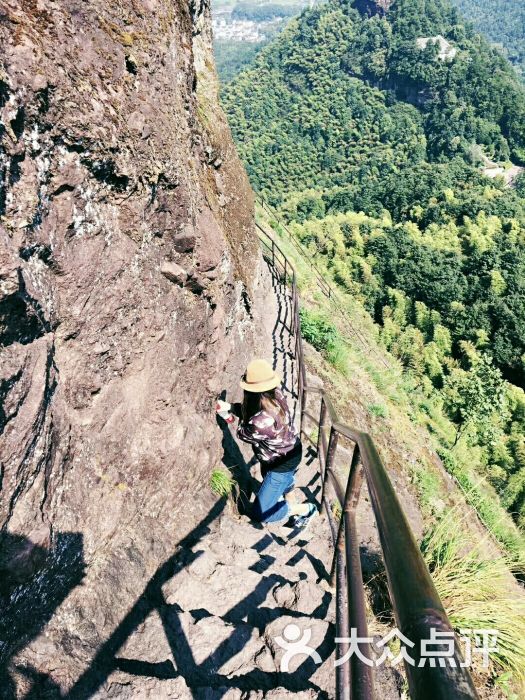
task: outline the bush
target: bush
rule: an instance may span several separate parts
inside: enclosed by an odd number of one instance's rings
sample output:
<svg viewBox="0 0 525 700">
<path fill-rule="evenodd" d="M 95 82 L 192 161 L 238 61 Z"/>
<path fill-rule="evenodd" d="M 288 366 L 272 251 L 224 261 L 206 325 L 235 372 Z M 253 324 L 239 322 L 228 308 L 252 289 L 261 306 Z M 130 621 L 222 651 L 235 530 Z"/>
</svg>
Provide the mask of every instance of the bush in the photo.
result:
<svg viewBox="0 0 525 700">
<path fill-rule="evenodd" d="M 322 353 L 334 368 L 346 376 L 348 369 L 348 358 L 349 356 L 347 347 L 336 328 L 323 314 L 312 312 L 306 309 L 300 308 L 301 330 L 303 338 L 313 346 L 317 350 Z"/>
<path fill-rule="evenodd" d="M 371 404 L 368 406 L 368 410 L 371 415 L 382 418 L 388 418 L 388 410 L 386 406 L 382 404 Z"/>
<path fill-rule="evenodd" d="M 343 341 L 339 340 L 330 345 L 326 353 L 327 358 L 331 365 L 342 374 L 346 376 L 348 372 L 349 353 L 347 348 Z"/>
<path fill-rule="evenodd" d="M 327 352 L 329 348 L 335 344 L 338 339 L 338 334 L 335 326 L 328 321 L 322 314 L 311 312 L 306 309 L 302 308 L 300 310 L 301 330 L 303 338 L 317 350 L 321 352 Z"/>
</svg>

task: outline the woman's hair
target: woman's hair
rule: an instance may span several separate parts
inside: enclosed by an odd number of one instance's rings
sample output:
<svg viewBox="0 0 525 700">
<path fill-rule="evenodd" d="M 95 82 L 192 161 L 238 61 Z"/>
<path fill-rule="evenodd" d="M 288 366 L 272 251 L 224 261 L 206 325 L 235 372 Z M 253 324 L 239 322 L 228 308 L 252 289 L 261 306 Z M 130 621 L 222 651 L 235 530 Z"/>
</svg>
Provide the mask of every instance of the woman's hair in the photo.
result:
<svg viewBox="0 0 525 700">
<path fill-rule="evenodd" d="M 275 420 L 278 416 L 282 422 L 286 416 L 283 408 L 277 399 L 275 393 L 275 389 L 258 393 L 244 391 L 241 414 L 243 423 L 247 423 L 255 414 L 263 410 L 271 415 Z"/>
</svg>

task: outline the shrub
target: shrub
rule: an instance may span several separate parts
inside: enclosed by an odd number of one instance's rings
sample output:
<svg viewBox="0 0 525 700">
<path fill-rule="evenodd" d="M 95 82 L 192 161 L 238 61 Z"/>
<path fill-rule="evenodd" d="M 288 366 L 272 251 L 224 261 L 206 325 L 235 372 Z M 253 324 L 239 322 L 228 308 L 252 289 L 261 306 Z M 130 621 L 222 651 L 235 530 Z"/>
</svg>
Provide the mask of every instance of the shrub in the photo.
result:
<svg viewBox="0 0 525 700">
<path fill-rule="evenodd" d="M 348 367 L 349 355 L 347 347 L 343 342 L 339 340 L 328 347 L 326 354 L 328 360 L 333 367 L 344 375 L 348 374 Z"/>
<path fill-rule="evenodd" d="M 412 480 L 416 487 L 418 495 L 418 499 L 424 512 L 430 512 L 434 511 L 442 493 L 442 484 L 440 478 L 431 464 L 417 463 L 411 471 Z"/>
<path fill-rule="evenodd" d="M 338 334 L 334 325 L 321 314 L 312 312 L 302 307 L 300 310 L 301 330 L 303 338 L 313 346 L 317 350 L 321 352 L 326 351 L 338 340 Z"/>
<path fill-rule="evenodd" d="M 306 309 L 300 308 L 301 329 L 303 338 L 324 355 L 333 367 L 343 374 L 347 374 L 349 354 L 347 346 L 339 334 L 335 326 L 328 320 L 324 314 L 313 312 Z"/>
<path fill-rule="evenodd" d="M 368 410 L 371 415 L 382 418 L 388 418 L 388 410 L 386 406 L 382 404 L 368 404 Z"/>
</svg>

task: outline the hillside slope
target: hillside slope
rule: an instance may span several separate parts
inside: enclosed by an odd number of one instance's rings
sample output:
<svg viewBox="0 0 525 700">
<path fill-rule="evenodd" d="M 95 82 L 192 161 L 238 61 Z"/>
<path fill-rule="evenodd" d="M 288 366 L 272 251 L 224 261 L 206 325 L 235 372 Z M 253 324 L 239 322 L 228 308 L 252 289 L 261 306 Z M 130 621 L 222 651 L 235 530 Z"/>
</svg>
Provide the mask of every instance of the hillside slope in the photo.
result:
<svg viewBox="0 0 525 700">
<path fill-rule="evenodd" d="M 515 67 L 521 77 L 525 80 L 525 0 L 514 0 L 510 2 L 503 0 L 454 0 L 454 3 L 473 24 L 477 30 L 481 32 L 501 49 Z"/>
<path fill-rule="evenodd" d="M 452 623 L 458 629 L 491 623 L 501 632 L 502 653 L 493 658 L 489 670 L 474 664 L 473 672 L 476 686 L 481 698 L 521 697 L 525 691 L 524 676 L 525 644 L 520 631 L 525 623 L 525 596 L 521 585 L 512 578 L 511 571 L 522 569 L 525 558 L 525 539 L 498 501 L 493 487 L 477 473 L 476 455 L 463 444 L 453 451 L 454 469 L 442 459 L 444 442 L 454 433 L 454 424 L 443 414 L 440 403 L 427 396 L 417 377 L 404 371 L 399 360 L 384 348 L 380 330 L 353 295 L 337 289 L 333 269 L 322 256 L 298 243 L 299 227 L 285 228 L 266 207 L 258 207 L 258 217 L 265 230 L 273 230 L 279 246 L 295 267 L 300 293 L 303 338 L 307 339 L 306 362 L 310 373 L 322 381 L 343 422 L 372 436 L 417 538 Z M 377 532 L 365 488 L 361 497 L 358 516 L 363 567 L 369 600 L 369 630 L 384 635 L 394 622 L 377 543 Z M 317 271 L 333 288 L 329 299 L 317 281 Z M 337 464 L 344 476 L 346 466 L 344 457 Z M 318 406 L 309 406 L 309 411 L 317 414 Z M 307 433 L 312 425 L 305 421 Z M 308 435 L 315 440 L 314 431 Z"/>
</svg>

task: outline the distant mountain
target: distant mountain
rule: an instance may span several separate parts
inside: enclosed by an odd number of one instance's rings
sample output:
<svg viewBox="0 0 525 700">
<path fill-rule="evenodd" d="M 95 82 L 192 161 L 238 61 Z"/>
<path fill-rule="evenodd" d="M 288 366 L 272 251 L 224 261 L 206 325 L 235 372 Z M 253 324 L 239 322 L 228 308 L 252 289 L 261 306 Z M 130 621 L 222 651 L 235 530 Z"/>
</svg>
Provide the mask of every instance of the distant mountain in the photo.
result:
<svg viewBox="0 0 525 700">
<path fill-rule="evenodd" d="M 224 100 L 234 134 L 254 185 L 274 196 L 302 188 L 321 188 L 328 209 L 379 208 L 387 194 L 383 186 L 387 178 L 404 173 L 425 162 L 478 165 L 486 158 L 525 164 L 525 91 L 508 62 L 467 24 L 453 7 L 440 0 L 396 0 L 383 17 L 385 4 L 376 0 L 377 13 L 361 12 L 345 2 L 333 1 L 303 13 L 225 89 Z M 362 9 L 364 0 L 356 0 Z"/>
<path fill-rule="evenodd" d="M 525 0 L 454 0 L 454 2 L 479 31 L 485 34 L 491 41 L 500 46 L 516 68 L 523 80 L 525 81 Z"/>
<path fill-rule="evenodd" d="M 378 333 L 428 399 L 426 406 L 439 406 L 458 428 L 455 436 L 442 435 L 443 456 L 452 467 L 460 435 L 473 451 L 464 458 L 496 487 L 504 505 L 525 528 L 525 396 L 514 385 L 525 387 L 525 176 L 518 174 L 525 163 L 525 88 L 509 62 L 461 16 L 458 10 L 443 0 L 354 0 L 332 0 L 324 6 L 305 11 L 256 57 L 253 64 L 224 87 L 223 100 L 235 140 L 254 186 L 278 207 L 313 256 L 320 256 L 337 283 L 368 310 L 379 325 Z"/>
</svg>

